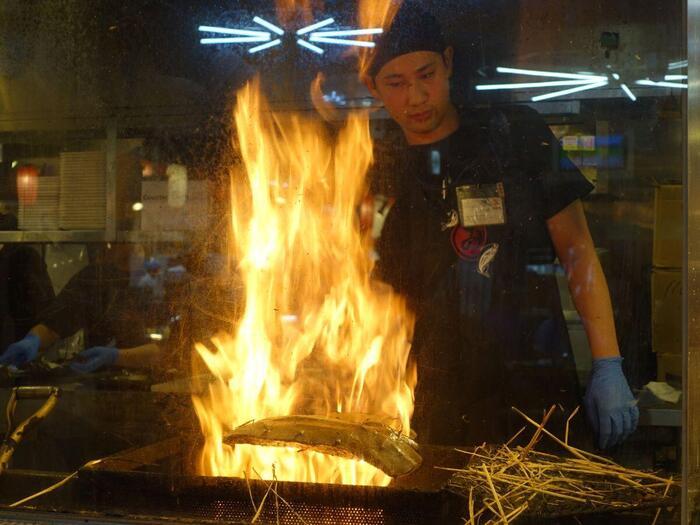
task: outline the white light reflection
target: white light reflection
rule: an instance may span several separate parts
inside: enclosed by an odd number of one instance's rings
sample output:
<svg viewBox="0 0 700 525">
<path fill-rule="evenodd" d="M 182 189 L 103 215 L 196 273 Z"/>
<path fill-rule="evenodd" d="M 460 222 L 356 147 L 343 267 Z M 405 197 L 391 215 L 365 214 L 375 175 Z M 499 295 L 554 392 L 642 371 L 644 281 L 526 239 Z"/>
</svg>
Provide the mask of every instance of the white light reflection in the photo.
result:
<svg viewBox="0 0 700 525">
<path fill-rule="evenodd" d="M 300 29 L 295 33 L 298 35 L 302 35 L 331 24 L 335 22 L 333 18 L 329 18 L 318 22 L 304 27 Z"/>
<path fill-rule="evenodd" d="M 334 44 L 348 46 L 366 47 L 371 48 L 375 46 L 375 42 L 365 41 L 349 40 L 325 37 L 312 35 L 309 39 L 310 41 L 319 43 Z"/>
<path fill-rule="evenodd" d="M 324 31 L 310 34 L 312 39 L 315 36 L 333 37 L 346 36 L 356 36 L 367 35 L 380 34 L 383 32 L 382 28 L 370 28 L 368 29 L 338 30 Z"/>
<path fill-rule="evenodd" d="M 284 30 L 277 26 L 265 20 L 258 16 L 255 16 L 253 19 L 254 22 L 266 28 L 279 35 L 284 35 Z"/>
<path fill-rule="evenodd" d="M 688 61 L 687 59 L 679 61 L 668 63 L 668 68 L 669 70 L 673 70 L 687 68 L 688 66 Z"/>
<path fill-rule="evenodd" d="M 637 100 L 637 98 L 634 94 L 626 84 L 622 83 L 620 86 L 621 88 L 633 102 Z"/>
<path fill-rule="evenodd" d="M 267 37 L 227 37 L 205 38 L 201 39 L 200 42 L 202 44 L 224 44 L 241 43 L 264 42 L 270 40 L 269 33 Z"/>
<path fill-rule="evenodd" d="M 530 89 L 544 87 L 554 87 L 578 85 L 582 85 L 595 82 L 597 81 L 583 80 L 559 80 L 557 81 L 534 82 L 528 83 L 498 84 L 487 84 L 474 86 L 477 91 L 503 90 L 514 89 Z"/>
<path fill-rule="evenodd" d="M 480 91 L 519 90 L 545 88 L 571 85 L 571 88 L 535 96 L 530 100 L 536 102 L 580 92 L 609 86 L 611 82 L 620 88 L 623 93 L 632 101 L 637 101 L 637 96 L 630 88 L 618 72 L 613 71 L 608 74 L 602 75 L 587 72 L 569 73 L 506 67 L 496 67 L 497 73 L 552 78 L 559 80 L 536 82 L 520 82 L 476 85 L 475 90 Z M 687 89 L 687 75 L 677 74 L 667 74 L 663 81 L 655 81 L 648 78 L 636 81 L 635 85 L 676 89 Z M 669 63 L 669 69 L 687 67 L 687 60 Z"/>
<path fill-rule="evenodd" d="M 248 36 L 267 37 L 268 40 L 270 37 L 269 33 L 261 31 L 246 30 L 244 29 L 228 28 L 209 26 L 199 26 L 198 30 L 202 32 L 216 33 L 221 34 L 227 34 L 243 36 Z"/>
<path fill-rule="evenodd" d="M 267 29 L 272 33 L 254 30 L 202 25 L 198 27 L 199 31 L 232 36 L 221 36 L 209 37 L 200 39 L 200 44 L 226 44 L 263 43 L 249 49 L 248 53 L 253 54 L 280 45 L 283 40 L 273 37 L 273 33 L 278 36 L 285 36 L 285 30 L 277 25 L 266 20 L 259 16 L 254 16 L 253 22 Z M 370 48 L 375 47 L 375 43 L 368 40 L 355 40 L 347 38 L 337 38 L 342 37 L 366 36 L 379 34 L 383 32 L 382 28 L 344 29 L 334 29 L 318 32 L 313 31 L 329 26 L 336 21 L 332 18 L 328 18 L 296 30 L 298 36 L 310 34 L 303 39 L 297 39 L 297 44 L 319 55 L 324 54 L 324 49 L 310 42 L 347 46 L 365 47 Z"/>
<path fill-rule="evenodd" d="M 252 54 L 281 44 L 281 39 L 276 39 L 274 40 L 255 47 L 249 49 L 249 53 Z"/>
<path fill-rule="evenodd" d="M 679 89 L 687 89 L 687 84 L 678 83 L 661 81 L 653 81 L 649 79 L 645 79 L 636 81 L 637 86 L 638 85 L 656 87 L 663 87 Z"/>
<path fill-rule="evenodd" d="M 608 83 L 608 79 L 598 82 L 585 84 L 585 85 L 565 90 L 550 93 L 533 97 L 532 97 L 531 101 L 536 102 L 546 100 L 584 91 L 598 88 L 606 86 Z"/>
<path fill-rule="evenodd" d="M 582 74 L 566 73 L 547 71 L 542 71 L 502 67 L 497 67 L 496 71 L 500 73 L 519 74 L 529 76 L 536 76 L 569 79 L 575 79 L 597 81 L 607 80 L 606 76 Z"/>
<path fill-rule="evenodd" d="M 324 50 L 323 49 L 301 39 L 297 39 L 297 44 L 310 50 L 318 54 L 323 54 Z"/>
</svg>

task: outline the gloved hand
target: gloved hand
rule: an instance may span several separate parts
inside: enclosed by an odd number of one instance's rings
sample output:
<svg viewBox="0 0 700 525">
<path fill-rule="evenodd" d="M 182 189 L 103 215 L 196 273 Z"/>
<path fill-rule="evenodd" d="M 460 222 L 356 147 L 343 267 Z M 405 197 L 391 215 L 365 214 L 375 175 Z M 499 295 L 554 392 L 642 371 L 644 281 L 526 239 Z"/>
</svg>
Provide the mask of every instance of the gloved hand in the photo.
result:
<svg viewBox="0 0 700 525">
<path fill-rule="evenodd" d="M 109 346 L 96 346 L 85 350 L 78 354 L 78 358 L 85 360 L 81 362 L 74 362 L 69 365 L 73 371 L 81 374 L 94 372 L 102 368 L 108 367 L 114 364 L 117 360 L 119 353 L 119 349 Z"/>
<path fill-rule="evenodd" d="M 40 337 L 32 333 L 28 333 L 22 340 L 10 344 L 4 353 L 0 357 L 0 365 L 6 365 L 19 367 L 33 360 L 37 357 L 41 343 Z"/>
<path fill-rule="evenodd" d="M 583 401 L 589 421 L 598 437 L 598 446 L 602 449 L 609 448 L 622 442 L 636 429 L 639 417 L 639 411 L 636 405 L 636 401 L 630 389 L 621 367 L 622 357 L 595 359 Z"/>
</svg>

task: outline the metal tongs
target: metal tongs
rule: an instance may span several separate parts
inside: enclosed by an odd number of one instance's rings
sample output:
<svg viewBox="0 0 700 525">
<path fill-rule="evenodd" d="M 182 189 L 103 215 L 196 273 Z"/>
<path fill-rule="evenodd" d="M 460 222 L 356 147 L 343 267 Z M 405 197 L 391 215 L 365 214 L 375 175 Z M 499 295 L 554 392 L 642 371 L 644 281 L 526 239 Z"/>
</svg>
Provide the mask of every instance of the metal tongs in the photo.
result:
<svg viewBox="0 0 700 525">
<path fill-rule="evenodd" d="M 57 403 L 60 392 L 60 388 L 49 386 L 27 386 L 13 388 L 6 410 L 7 430 L 0 448 L 0 475 L 7 469 L 13 454 L 24 436 L 48 416 L 54 408 Z M 14 417 L 17 401 L 23 399 L 47 399 L 44 403 L 35 413 L 14 428 Z"/>
</svg>

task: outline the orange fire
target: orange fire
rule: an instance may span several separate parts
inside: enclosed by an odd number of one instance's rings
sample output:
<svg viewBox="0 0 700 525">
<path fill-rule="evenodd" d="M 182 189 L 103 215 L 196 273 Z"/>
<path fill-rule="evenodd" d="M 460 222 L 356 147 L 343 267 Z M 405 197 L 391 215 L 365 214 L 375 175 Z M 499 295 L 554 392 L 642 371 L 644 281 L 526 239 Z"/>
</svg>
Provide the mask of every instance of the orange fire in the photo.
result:
<svg viewBox="0 0 700 525">
<path fill-rule="evenodd" d="M 364 28 L 381 28 L 385 31 L 389 29 L 398 10 L 402 3 L 402 0 L 358 0 L 358 19 L 359 27 Z M 364 75 L 371 64 L 372 52 L 372 48 L 361 48 L 359 52 L 359 70 L 360 76 Z"/>
<path fill-rule="evenodd" d="M 292 114 L 275 114 L 270 111 L 255 79 L 238 93 L 234 117 L 245 173 L 234 177 L 232 193 L 232 236 L 235 244 L 232 254 L 245 285 L 245 308 L 231 335 L 222 334 L 213 339 L 214 352 L 200 343 L 195 349 L 215 378 L 205 395 L 192 398 L 206 442 L 201 455 L 200 473 L 207 475 L 350 484 L 387 485 L 391 478 L 365 462 L 287 448 L 224 444 L 224 438 L 229 430 L 254 419 L 295 414 L 333 415 L 339 413 L 362 413 L 392 421 L 392 427 L 408 435 L 413 408 L 414 368 L 408 365 L 413 319 L 406 309 L 404 300 L 386 286 L 372 281 L 368 239 L 360 233 L 356 208 L 366 193 L 365 176 L 373 158 L 367 113 L 352 113 L 334 140 L 319 121 Z"/>
<path fill-rule="evenodd" d="M 276 12 L 277 20 L 282 23 L 288 24 L 296 19 L 304 24 L 309 24 L 313 22 L 313 16 L 315 12 L 323 12 L 324 4 L 323 0 L 276 0 Z"/>
</svg>

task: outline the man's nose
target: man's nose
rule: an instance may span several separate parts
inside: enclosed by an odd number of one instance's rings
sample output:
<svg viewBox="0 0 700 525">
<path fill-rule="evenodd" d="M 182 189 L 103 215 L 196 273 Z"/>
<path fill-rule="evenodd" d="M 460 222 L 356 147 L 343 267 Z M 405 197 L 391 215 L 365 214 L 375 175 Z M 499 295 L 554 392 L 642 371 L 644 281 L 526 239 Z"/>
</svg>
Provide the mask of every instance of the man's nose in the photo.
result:
<svg viewBox="0 0 700 525">
<path fill-rule="evenodd" d="M 408 92 L 408 104 L 411 106 L 418 106 L 422 104 L 426 101 L 428 97 L 427 92 L 424 88 L 421 82 L 414 82 L 409 85 Z"/>
</svg>

